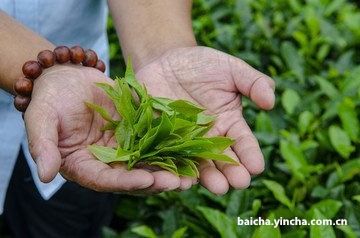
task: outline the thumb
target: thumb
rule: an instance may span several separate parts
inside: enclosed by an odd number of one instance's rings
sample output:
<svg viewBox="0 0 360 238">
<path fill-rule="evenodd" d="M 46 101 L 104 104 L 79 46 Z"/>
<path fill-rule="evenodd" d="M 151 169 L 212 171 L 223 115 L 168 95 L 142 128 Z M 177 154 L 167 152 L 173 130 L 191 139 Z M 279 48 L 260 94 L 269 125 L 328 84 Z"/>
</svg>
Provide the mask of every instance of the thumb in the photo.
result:
<svg viewBox="0 0 360 238">
<path fill-rule="evenodd" d="M 275 101 L 275 96 L 274 92 L 275 88 L 275 84 L 273 79 L 255 69 L 242 60 L 232 56 L 227 56 L 230 57 L 229 62 L 230 72 L 236 87 L 240 93 L 251 99 L 254 103 L 263 109 L 269 110 L 269 109 L 273 108 Z"/>
<path fill-rule="evenodd" d="M 37 103 L 32 100 L 27 110 L 24 117 L 28 138 L 30 152 L 37 165 L 38 174 L 41 181 L 46 183 L 52 181 L 59 171 L 61 164 L 61 156 L 58 147 L 58 132 L 59 120 L 55 111 L 44 103 Z"/>
</svg>

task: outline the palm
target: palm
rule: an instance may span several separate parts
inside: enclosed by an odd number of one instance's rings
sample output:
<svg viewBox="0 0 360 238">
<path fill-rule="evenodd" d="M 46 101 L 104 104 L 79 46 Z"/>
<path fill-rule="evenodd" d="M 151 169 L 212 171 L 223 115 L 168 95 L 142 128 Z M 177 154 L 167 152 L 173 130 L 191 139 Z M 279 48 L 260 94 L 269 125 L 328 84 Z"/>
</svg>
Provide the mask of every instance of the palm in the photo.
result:
<svg viewBox="0 0 360 238">
<path fill-rule="evenodd" d="M 226 71 L 228 66 L 223 65 L 219 67 L 215 57 L 202 62 L 193 62 L 198 59 L 189 57 L 185 49 L 184 52 L 180 52 L 181 56 L 166 56 L 155 61 L 140 70 L 137 74 L 138 80 L 144 82 L 150 92 L 157 96 L 187 99 L 192 101 L 206 108 L 211 113 L 217 114 L 239 109 L 240 103 L 240 97 L 237 93 L 233 80 Z M 216 51 L 210 50 L 213 53 L 217 53 Z M 187 57 L 186 61 L 181 59 Z"/>
<path fill-rule="evenodd" d="M 252 98 L 261 107 L 268 109 L 272 107 L 273 99 L 270 94 L 265 95 L 273 85 L 269 78 L 254 70 L 238 59 L 212 49 L 203 47 L 180 48 L 170 52 L 140 69 L 137 73 L 138 80 L 145 83 L 150 93 L 155 96 L 168 97 L 175 99 L 187 99 L 207 109 L 208 113 L 218 115 L 218 119 L 209 135 L 214 136 L 227 136 L 236 139 L 236 144 L 224 153 L 238 160 L 245 166 L 235 166 L 221 162 L 212 163 L 203 160 L 200 166 L 201 183 L 214 193 L 223 193 L 227 191 L 229 184 L 236 188 L 243 188 L 248 186 L 250 181 L 250 174 L 260 173 L 264 167 L 262 154 L 255 138 L 251 132 L 242 116 L 241 93 Z M 259 91 L 264 95 L 258 95 Z M 214 178 L 218 179 L 214 184 Z"/>
<path fill-rule="evenodd" d="M 95 159 L 87 148 L 88 145 L 95 144 L 105 146 L 117 146 L 112 133 L 108 131 L 104 132 L 100 130 L 105 124 L 104 120 L 96 113 L 87 107 L 83 102 L 88 101 L 106 108 L 114 118 L 117 114 L 113 104 L 103 91 L 96 86 L 94 82 L 113 83 L 113 81 L 94 69 L 61 67 L 61 70 L 50 72 L 38 79 L 33 92 L 33 98 L 25 117 L 29 138 L 30 147 L 34 158 L 39 158 L 41 166 L 46 166 L 46 175 L 39 173 L 43 181 L 49 181 L 59 170 L 63 176 L 84 186 L 101 191 L 133 191 L 147 188 L 143 192 L 154 192 L 179 187 L 180 179 L 164 171 L 155 172 L 151 173 L 141 169 L 126 171 L 124 165 L 116 165 L 111 167 Z M 39 113 L 44 113 L 40 117 Z M 168 181 L 165 183 L 160 180 Z M 47 128 L 40 128 L 46 126 Z"/>
</svg>

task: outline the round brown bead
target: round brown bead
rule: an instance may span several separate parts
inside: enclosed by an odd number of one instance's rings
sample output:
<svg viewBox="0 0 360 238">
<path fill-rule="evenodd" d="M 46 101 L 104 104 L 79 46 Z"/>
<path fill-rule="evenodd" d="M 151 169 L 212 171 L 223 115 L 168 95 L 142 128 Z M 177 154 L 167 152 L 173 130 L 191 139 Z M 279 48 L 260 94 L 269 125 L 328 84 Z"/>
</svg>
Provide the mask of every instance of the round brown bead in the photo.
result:
<svg viewBox="0 0 360 238">
<path fill-rule="evenodd" d="M 17 110 L 21 112 L 25 112 L 31 100 L 30 101 L 30 97 L 26 97 L 19 95 L 17 95 L 14 100 L 14 105 Z"/>
<path fill-rule="evenodd" d="M 65 63 L 69 61 L 70 59 L 70 49 L 68 47 L 64 46 L 59 46 L 54 49 L 54 53 L 56 58 L 56 61 L 59 63 Z"/>
<path fill-rule="evenodd" d="M 42 67 L 47 68 L 53 66 L 55 63 L 55 55 L 52 51 L 48 50 L 44 50 L 40 52 L 37 57 L 38 61 L 41 65 Z"/>
<path fill-rule="evenodd" d="M 104 73 L 106 68 L 105 63 L 103 61 L 99 60 L 98 60 L 95 66 L 95 68 L 99 70 Z"/>
<path fill-rule="evenodd" d="M 82 62 L 84 66 L 93 67 L 95 66 L 98 60 L 97 54 L 92 50 L 90 49 L 85 51 L 85 56 L 83 62 Z"/>
<path fill-rule="evenodd" d="M 72 63 L 77 64 L 81 63 L 84 59 L 85 55 L 85 52 L 83 48 L 79 46 L 73 46 L 70 50 L 70 54 Z"/>
<path fill-rule="evenodd" d="M 41 75 L 42 71 L 41 65 L 36 61 L 30 60 L 32 61 L 29 61 L 25 62 L 22 68 L 22 70 L 24 74 L 27 78 L 34 79 L 35 79 Z"/>
<path fill-rule="evenodd" d="M 14 85 L 14 89 L 17 94 L 24 96 L 31 96 L 32 91 L 33 87 L 33 83 L 32 80 L 29 79 L 24 77 L 20 77 L 15 83 Z"/>
</svg>

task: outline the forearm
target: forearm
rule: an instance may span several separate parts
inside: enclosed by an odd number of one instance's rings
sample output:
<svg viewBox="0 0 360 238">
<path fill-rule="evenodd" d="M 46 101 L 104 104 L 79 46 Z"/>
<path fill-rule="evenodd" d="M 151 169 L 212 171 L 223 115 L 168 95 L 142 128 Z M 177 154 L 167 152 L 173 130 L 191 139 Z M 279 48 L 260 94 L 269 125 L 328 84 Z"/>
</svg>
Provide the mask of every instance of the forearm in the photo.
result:
<svg viewBox="0 0 360 238">
<path fill-rule="evenodd" d="M 148 63 L 170 49 L 178 47 L 195 46 L 196 42 L 192 28 L 191 21 L 191 11 L 192 1 L 186 0 L 173 0 L 169 1 L 165 0 L 108 0 L 112 15 L 119 37 L 123 53 L 125 58 L 131 56 L 135 70 Z"/>
<path fill-rule="evenodd" d="M 14 94 L 13 87 L 15 80 L 22 75 L 22 66 L 25 61 L 32 59 L 36 59 L 37 55 L 41 50 L 48 49 L 52 50 L 55 46 L 44 38 L 29 30 L 2 11 L 0 9 L 0 57 L 1 55 L 0 64 L 0 88 Z"/>
</svg>

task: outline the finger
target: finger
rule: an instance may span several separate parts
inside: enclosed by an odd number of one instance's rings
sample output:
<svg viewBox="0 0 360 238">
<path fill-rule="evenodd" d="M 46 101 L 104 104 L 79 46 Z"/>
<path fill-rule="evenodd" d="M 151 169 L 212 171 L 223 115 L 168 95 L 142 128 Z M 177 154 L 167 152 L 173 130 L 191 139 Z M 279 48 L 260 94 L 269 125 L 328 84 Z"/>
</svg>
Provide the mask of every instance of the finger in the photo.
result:
<svg viewBox="0 0 360 238">
<path fill-rule="evenodd" d="M 24 116 L 29 145 L 29 150 L 36 163 L 39 177 L 42 182 L 48 182 L 52 181 L 58 172 L 61 165 L 61 156 L 58 147 L 58 127 L 59 123 L 56 112 L 42 103 L 39 103 L 34 100 L 29 106 Z"/>
<path fill-rule="evenodd" d="M 230 69 L 233 80 L 237 89 L 244 95 L 248 97 L 256 104 L 260 107 L 267 110 L 273 108 L 275 101 L 275 93 L 274 95 L 275 83 L 271 78 L 264 74 L 256 70 L 252 67 L 243 61 L 235 57 L 231 56 L 229 62 Z"/>
<path fill-rule="evenodd" d="M 162 192 L 167 191 L 175 190 L 179 188 L 181 183 L 180 178 L 176 175 L 175 175 L 168 171 L 162 170 L 160 171 L 156 171 L 151 173 L 154 178 L 154 183 L 149 187 L 145 189 L 138 190 L 137 189 L 136 194 L 154 194 Z"/>
<path fill-rule="evenodd" d="M 152 176 L 154 177 L 154 184 L 143 192 L 150 193 L 159 193 L 165 191 L 169 191 L 174 190 L 179 188 L 181 183 L 180 178 L 176 175 L 175 175 L 170 172 L 163 170 L 162 171 L 158 171 L 152 172 Z"/>
<path fill-rule="evenodd" d="M 99 161 L 93 158 L 90 154 L 79 157 L 70 157 L 66 158 L 66 164 L 61 169 L 62 174 L 68 179 L 73 181 L 85 187 L 101 192 L 129 192 L 150 187 L 154 182 L 154 178 L 151 173 L 144 170 L 138 169 L 127 170 L 124 164 L 120 163 L 110 166 Z"/>
<path fill-rule="evenodd" d="M 193 183 L 193 181 L 194 179 L 190 177 L 189 177 L 184 176 L 180 177 L 180 183 L 179 190 L 182 191 L 190 189 Z"/>
<path fill-rule="evenodd" d="M 229 187 L 228 181 L 227 180 L 225 176 L 217 169 L 212 161 L 203 159 L 200 159 L 198 168 L 200 173 L 200 183 L 211 192 L 215 194 L 220 195 L 224 194 L 228 191 Z"/>
<path fill-rule="evenodd" d="M 157 171 L 152 173 L 152 174 L 154 177 L 154 183 L 149 189 L 157 192 L 164 191 L 168 191 L 177 189 L 180 185 L 180 177 L 168 171 L 163 170 L 161 171 Z"/>
<path fill-rule="evenodd" d="M 246 168 L 250 174 L 258 174 L 264 171 L 264 159 L 259 145 L 257 140 L 253 134 L 251 130 L 242 116 L 238 116 L 236 122 L 231 126 L 225 136 L 235 139 L 235 144 L 231 146 L 234 151 L 241 162 Z"/>
<path fill-rule="evenodd" d="M 228 162 L 218 161 L 214 161 L 214 164 L 215 162 L 217 168 L 222 172 L 227 179 L 227 180 L 232 187 L 238 189 L 244 189 L 248 187 L 249 187 L 251 179 L 250 175 L 246 168 L 241 164 L 237 165 Z M 229 148 L 224 151 L 224 154 L 228 155 L 230 157 L 234 160 L 240 163 L 239 159 L 231 148 Z"/>
</svg>

